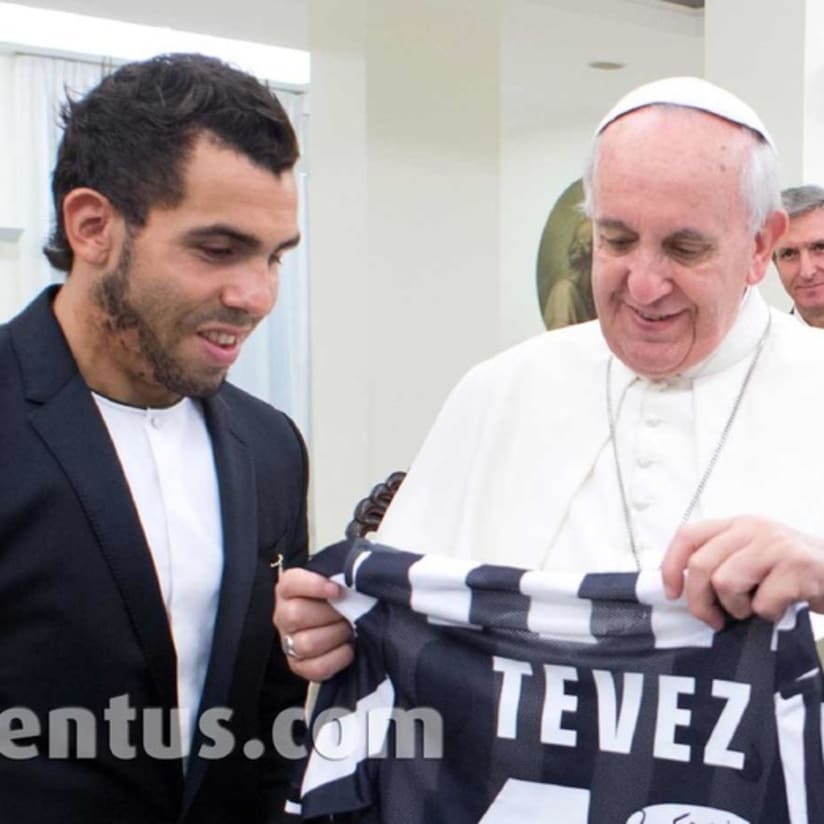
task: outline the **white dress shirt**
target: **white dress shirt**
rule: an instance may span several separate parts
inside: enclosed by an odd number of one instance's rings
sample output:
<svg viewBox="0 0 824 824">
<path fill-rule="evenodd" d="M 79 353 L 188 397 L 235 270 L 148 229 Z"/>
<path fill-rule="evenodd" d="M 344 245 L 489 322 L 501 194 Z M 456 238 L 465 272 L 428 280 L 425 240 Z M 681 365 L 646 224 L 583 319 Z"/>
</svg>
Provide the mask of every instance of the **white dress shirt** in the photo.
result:
<svg viewBox="0 0 824 824">
<path fill-rule="evenodd" d="M 200 404 L 185 398 L 173 406 L 161 409 L 144 409 L 121 404 L 93 393 L 114 444 L 130 489 L 152 557 L 177 653 L 177 679 L 182 748 L 187 753 L 196 724 L 196 718 L 208 666 L 223 566 L 222 529 L 219 492 L 211 442 Z"/>
</svg>

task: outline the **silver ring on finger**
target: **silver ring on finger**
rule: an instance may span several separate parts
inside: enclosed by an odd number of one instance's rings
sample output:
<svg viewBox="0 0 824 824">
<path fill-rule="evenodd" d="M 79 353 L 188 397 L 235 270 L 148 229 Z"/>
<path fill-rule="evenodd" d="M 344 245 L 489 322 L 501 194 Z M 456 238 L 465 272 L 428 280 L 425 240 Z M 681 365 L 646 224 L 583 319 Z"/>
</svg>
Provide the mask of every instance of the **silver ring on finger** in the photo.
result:
<svg viewBox="0 0 824 824">
<path fill-rule="evenodd" d="M 304 658 L 296 652 L 293 635 L 287 634 L 282 637 L 281 648 L 286 656 L 298 661 Z"/>
</svg>

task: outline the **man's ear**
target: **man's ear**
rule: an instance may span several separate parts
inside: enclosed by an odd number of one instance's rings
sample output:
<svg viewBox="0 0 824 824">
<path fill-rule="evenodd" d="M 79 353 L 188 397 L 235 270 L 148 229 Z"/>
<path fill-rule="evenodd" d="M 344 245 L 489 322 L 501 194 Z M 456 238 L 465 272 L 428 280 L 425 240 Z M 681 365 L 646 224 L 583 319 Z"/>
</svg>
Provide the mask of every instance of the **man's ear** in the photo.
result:
<svg viewBox="0 0 824 824">
<path fill-rule="evenodd" d="M 767 218 L 755 236 L 755 248 L 751 267 L 747 281 L 749 285 L 753 285 L 761 281 L 766 273 L 767 267 L 772 259 L 773 252 L 778 242 L 788 229 L 789 221 L 787 213 L 783 210 L 775 210 Z"/>
<path fill-rule="evenodd" d="M 123 219 L 104 195 L 90 188 L 78 188 L 69 192 L 64 198 L 62 208 L 65 231 L 69 243 L 76 259 L 94 267 L 111 267 L 111 255 L 118 255 L 123 232 Z"/>
</svg>

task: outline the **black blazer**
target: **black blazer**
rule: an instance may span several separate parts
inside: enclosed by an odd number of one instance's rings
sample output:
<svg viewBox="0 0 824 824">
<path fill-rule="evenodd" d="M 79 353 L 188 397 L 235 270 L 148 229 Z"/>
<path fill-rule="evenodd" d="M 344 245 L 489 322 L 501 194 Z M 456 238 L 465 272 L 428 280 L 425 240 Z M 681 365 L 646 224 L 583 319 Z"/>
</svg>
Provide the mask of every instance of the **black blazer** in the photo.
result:
<svg viewBox="0 0 824 824">
<path fill-rule="evenodd" d="M 50 288 L 0 331 L 0 709 L 23 708 L 34 714 L 12 723 L 0 714 L 0 822 L 11 824 L 192 824 L 279 821 L 290 765 L 273 753 L 271 727 L 278 710 L 303 703 L 305 685 L 288 671 L 271 623 L 276 572 L 270 564 L 281 553 L 287 566 L 304 563 L 307 551 L 306 507 L 307 459 L 301 436 L 286 416 L 229 384 L 203 403 L 218 474 L 224 537 L 224 568 L 212 649 L 200 710 L 224 706 L 232 711 L 231 721 L 223 724 L 239 742 L 231 756 L 209 761 L 198 753 L 205 739 L 196 736 L 185 776 L 181 760 L 152 758 L 142 749 L 142 708 L 170 708 L 176 704 L 176 656 L 151 556 L 111 439 L 50 308 L 56 289 Z M 80 707 L 95 716 L 97 757 L 49 758 L 49 729 L 66 729 L 66 724 L 48 724 L 51 710 Z M 112 698 L 125 695 L 138 715 L 128 728 L 128 741 L 136 747 L 134 758 L 122 758 L 113 753 L 104 712 Z M 270 745 L 262 759 L 246 759 L 241 745 L 253 737 Z M 36 747 L 36 757 L 11 759 L 26 743 Z"/>
</svg>

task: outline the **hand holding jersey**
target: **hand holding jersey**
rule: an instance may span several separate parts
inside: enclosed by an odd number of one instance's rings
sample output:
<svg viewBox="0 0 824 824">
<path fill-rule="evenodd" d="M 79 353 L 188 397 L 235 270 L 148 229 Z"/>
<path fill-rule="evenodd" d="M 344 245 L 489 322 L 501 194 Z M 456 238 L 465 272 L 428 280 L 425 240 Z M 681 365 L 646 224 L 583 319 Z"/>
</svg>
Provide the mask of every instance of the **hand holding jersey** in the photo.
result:
<svg viewBox="0 0 824 824">
<path fill-rule="evenodd" d="M 283 640 L 289 666 L 295 674 L 312 681 L 322 681 L 349 665 L 352 661 L 353 651 L 350 644 L 352 633 L 350 626 L 329 603 L 340 596 L 341 588 L 324 577 L 304 569 L 294 568 L 283 572 L 277 586 L 278 600 L 275 605 L 274 621 Z"/>
<path fill-rule="evenodd" d="M 754 517 L 741 517 L 732 519 L 707 521 L 686 525 L 679 530 L 662 563 L 662 571 L 667 594 L 675 599 L 685 592 L 691 612 L 718 630 L 724 625 L 724 612 L 740 620 L 755 615 L 777 621 L 790 603 L 805 601 L 817 612 L 824 612 L 824 542 L 802 534 L 784 525 Z"/>
</svg>

